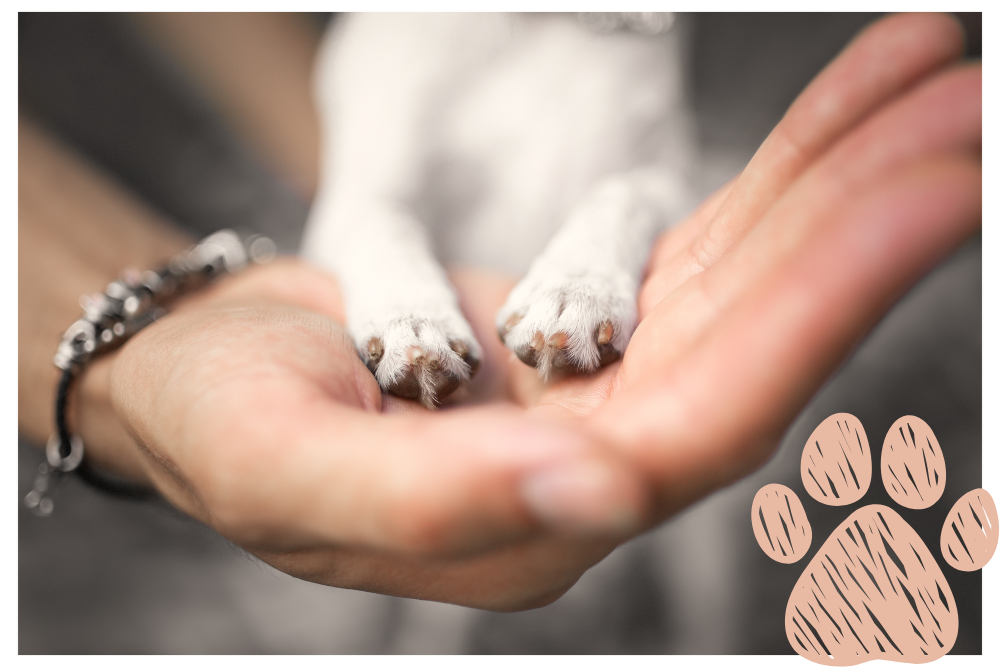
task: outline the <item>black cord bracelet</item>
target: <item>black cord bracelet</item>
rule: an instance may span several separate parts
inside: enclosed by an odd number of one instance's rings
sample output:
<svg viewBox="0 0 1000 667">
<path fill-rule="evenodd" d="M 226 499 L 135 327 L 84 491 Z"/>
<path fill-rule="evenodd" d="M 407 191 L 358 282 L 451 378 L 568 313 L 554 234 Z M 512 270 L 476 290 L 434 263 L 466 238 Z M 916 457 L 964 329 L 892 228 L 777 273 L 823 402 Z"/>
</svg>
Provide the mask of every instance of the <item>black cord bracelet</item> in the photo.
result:
<svg viewBox="0 0 1000 667">
<path fill-rule="evenodd" d="M 84 445 L 79 436 L 70 433 L 66 420 L 68 395 L 74 381 L 93 357 L 117 348 L 137 332 L 166 313 L 165 307 L 174 299 L 210 282 L 219 276 L 241 270 L 248 264 L 268 262 L 275 255 L 275 245 L 270 239 L 258 235 L 243 239 L 231 230 L 220 230 L 175 257 L 161 270 L 141 272 L 129 268 L 101 294 L 80 298 L 86 315 L 70 326 L 62 338 L 54 358 L 55 365 L 62 371 L 55 399 L 55 430 L 46 447 L 46 462 L 41 465 L 33 489 L 24 498 L 25 505 L 43 517 L 51 514 L 54 505 L 49 493 L 53 475 L 57 478 L 72 473 L 89 485 L 114 496 L 132 499 L 148 499 L 159 495 L 151 489 L 107 476 L 96 471 L 84 458 Z"/>
<path fill-rule="evenodd" d="M 96 471 L 86 459 L 81 459 L 73 470 L 82 481 L 95 488 L 109 495 L 132 500 L 148 500 L 159 496 L 156 492 L 147 487 L 112 478 Z M 60 458 L 64 460 L 72 454 L 72 437 L 69 432 L 66 422 L 66 409 L 68 394 L 74 378 L 73 372 L 68 369 L 63 371 L 57 390 L 56 403 L 56 432 L 58 436 L 58 451 Z"/>
</svg>

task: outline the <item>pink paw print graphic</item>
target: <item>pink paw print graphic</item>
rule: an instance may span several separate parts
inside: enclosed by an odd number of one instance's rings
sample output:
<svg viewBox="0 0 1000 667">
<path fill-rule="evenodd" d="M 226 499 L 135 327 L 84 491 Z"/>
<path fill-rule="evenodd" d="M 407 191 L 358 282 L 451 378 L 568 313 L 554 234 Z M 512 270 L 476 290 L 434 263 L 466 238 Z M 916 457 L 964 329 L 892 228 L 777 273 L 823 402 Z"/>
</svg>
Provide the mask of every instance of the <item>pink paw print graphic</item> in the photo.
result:
<svg viewBox="0 0 1000 667">
<path fill-rule="evenodd" d="M 930 662 L 948 653 L 956 641 L 959 622 L 957 604 L 936 557 L 913 528 L 891 507 L 874 504 L 857 508 L 832 532 L 809 562 L 789 596 L 785 614 L 786 637 L 794 650 L 810 661 L 827 665 L 853 665 L 876 659 L 916 664 Z M 846 506 L 862 500 L 869 488 L 873 469 L 872 454 L 863 426 L 855 416 L 841 412 L 824 420 L 812 433 L 802 452 L 801 481 L 810 498 L 829 506 Z M 880 464 L 882 483 L 893 501 L 909 509 L 926 509 L 941 499 L 946 479 L 945 453 L 928 425 L 916 416 L 901 416 L 885 435 Z M 941 530 L 939 556 L 949 567 L 968 572 L 983 568 L 995 553 L 998 542 L 998 518 L 995 502 L 984 489 L 971 490 L 954 504 Z M 812 534 L 804 506 L 793 490 L 778 484 L 769 484 L 756 493 L 750 513 L 754 534 L 762 550 L 779 563 L 793 563 L 803 558 L 810 548 Z"/>
</svg>

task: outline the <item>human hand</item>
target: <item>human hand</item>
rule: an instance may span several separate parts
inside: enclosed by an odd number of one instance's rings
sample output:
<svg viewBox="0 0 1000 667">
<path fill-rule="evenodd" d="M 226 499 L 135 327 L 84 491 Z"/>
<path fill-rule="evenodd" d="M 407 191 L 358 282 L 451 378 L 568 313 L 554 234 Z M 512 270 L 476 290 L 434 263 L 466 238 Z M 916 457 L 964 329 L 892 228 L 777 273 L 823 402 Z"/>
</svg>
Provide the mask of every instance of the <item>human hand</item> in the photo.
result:
<svg viewBox="0 0 1000 667">
<path fill-rule="evenodd" d="M 741 175 L 657 243 L 639 299 L 641 321 L 620 364 L 593 377 L 574 377 L 547 388 L 537 387 L 526 374 L 518 375 L 521 399 L 537 402 L 538 411 L 581 415 L 592 432 L 610 441 L 653 480 L 657 494 L 654 522 L 750 472 L 771 454 L 785 428 L 817 388 L 903 291 L 979 227 L 981 218 L 981 66 L 945 66 L 962 54 L 961 29 L 945 16 L 911 15 L 885 18 L 861 35 L 802 93 Z"/>
<path fill-rule="evenodd" d="M 194 297 L 129 341 L 116 356 L 95 362 L 83 377 L 81 402 L 106 383 L 114 410 L 141 451 L 141 475 L 176 506 L 279 569 L 302 578 L 326 584 L 497 609 L 524 608 L 553 600 L 637 525 L 643 499 L 642 482 L 613 455 L 570 428 L 549 425 L 512 407 L 473 408 L 437 414 L 417 410 L 382 415 L 380 390 L 336 320 L 341 317 L 335 281 L 299 262 L 288 260 L 250 270 Z M 593 536 L 573 541 L 566 535 Z"/>
<path fill-rule="evenodd" d="M 185 297 L 172 312 L 110 354 L 94 359 L 73 383 L 68 410 L 69 428 L 86 442 L 86 460 L 99 469 L 156 487 L 170 501 L 283 571 L 324 584 L 507 610 L 539 605 L 555 599 L 636 525 L 643 506 L 641 483 L 614 456 L 569 427 L 547 425 L 508 405 L 468 410 L 444 417 L 383 399 L 336 321 L 341 317 L 337 284 L 323 273 L 291 260 L 252 268 Z M 107 284 L 126 262 L 153 267 L 191 243 L 111 180 L 23 116 L 19 125 L 19 431 L 40 443 L 52 432 L 52 400 L 59 377 L 50 359 L 59 331 L 76 318 L 78 295 Z M 490 295 L 483 282 L 457 278 L 477 295 L 470 306 L 481 326 Z M 502 377 L 485 386 L 475 400 L 488 400 L 503 387 Z"/>
</svg>

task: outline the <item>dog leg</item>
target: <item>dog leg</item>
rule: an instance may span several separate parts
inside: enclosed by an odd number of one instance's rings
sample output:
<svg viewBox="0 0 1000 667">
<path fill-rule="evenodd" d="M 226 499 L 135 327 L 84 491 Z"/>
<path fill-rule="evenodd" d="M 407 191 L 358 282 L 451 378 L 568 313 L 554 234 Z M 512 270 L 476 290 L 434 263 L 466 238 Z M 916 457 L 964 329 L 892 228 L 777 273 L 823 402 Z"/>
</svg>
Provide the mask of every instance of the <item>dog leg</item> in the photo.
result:
<svg viewBox="0 0 1000 667">
<path fill-rule="evenodd" d="M 324 130 L 320 184 L 303 241 L 303 255 L 338 275 L 345 302 L 348 328 L 360 355 L 383 389 L 401 397 L 418 400 L 430 407 L 472 376 L 482 352 L 459 308 L 455 293 L 435 258 L 425 227 L 413 212 L 421 194 L 428 162 L 436 146 L 439 116 L 454 90 L 464 84 L 504 34 L 498 17 L 487 15 L 408 14 L 349 15 L 336 24 L 321 48 L 316 75 L 316 91 Z"/>
<path fill-rule="evenodd" d="M 620 358 L 637 326 L 636 299 L 642 273 L 654 238 L 667 224 L 675 222 L 688 205 L 683 179 L 663 170 L 638 170 L 603 180 L 577 207 L 512 292 L 498 314 L 496 324 L 500 338 L 524 363 L 537 368 L 542 378 L 547 380 L 553 372 L 592 372 Z"/>
<path fill-rule="evenodd" d="M 313 247 L 324 247 L 323 257 L 336 266 L 345 303 L 348 330 L 355 342 L 359 354 L 384 390 L 404 398 L 418 400 L 429 408 L 475 374 L 481 355 L 481 349 L 459 308 L 455 294 L 442 269 L 432 254 L 425 229 L 405 208 L 387 201 L 368 200 L 362 203 L 335 205 L 334 211 L 322 212 L 327 223 L 315 232 Z"/>
</svg>

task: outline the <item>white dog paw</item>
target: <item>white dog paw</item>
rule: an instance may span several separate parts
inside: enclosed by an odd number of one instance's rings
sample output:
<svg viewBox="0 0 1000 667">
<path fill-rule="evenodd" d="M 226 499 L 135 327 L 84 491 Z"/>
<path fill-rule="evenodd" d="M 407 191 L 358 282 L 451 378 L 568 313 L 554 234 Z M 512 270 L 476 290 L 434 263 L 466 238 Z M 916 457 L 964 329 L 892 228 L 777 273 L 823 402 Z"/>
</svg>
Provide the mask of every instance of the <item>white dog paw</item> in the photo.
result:
<svg viewBox="0 0 1000 667">
<path fill-rule="evenodd" d="M 407 315 L 370 323 L 360 328 L 355 336 L 360 356 L 383 389 L 396 396 L 419 401 L 430 409 L 474 375 L 480 363 L 481 353 L 479 345 L 464 322 L 458 323 L 414 315 Z"/>
<path fill-rule="evenodd" d="M 548 379 L 553 372 L 592 372 L 620 358 L 637 326 L 636 282 L 624 272 L 610 274 L 584 273 L 575 275 L 559 274 L 546 275 L 533 271 L 516 286 L 499 312 L 496 323 L 501 341 L 525 363 L 536 368 L 543 379 Z"/>
</svg>

